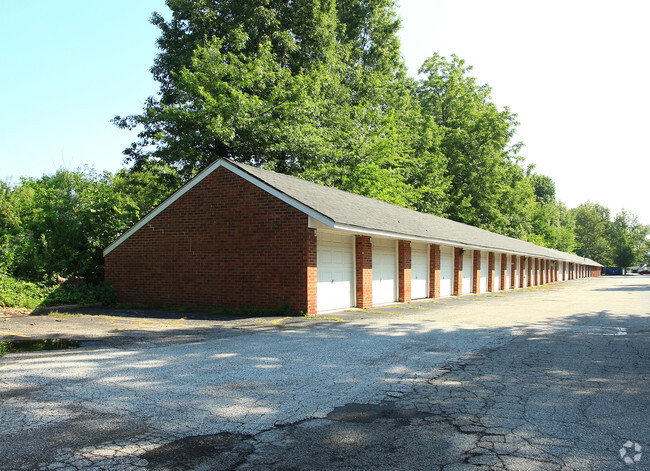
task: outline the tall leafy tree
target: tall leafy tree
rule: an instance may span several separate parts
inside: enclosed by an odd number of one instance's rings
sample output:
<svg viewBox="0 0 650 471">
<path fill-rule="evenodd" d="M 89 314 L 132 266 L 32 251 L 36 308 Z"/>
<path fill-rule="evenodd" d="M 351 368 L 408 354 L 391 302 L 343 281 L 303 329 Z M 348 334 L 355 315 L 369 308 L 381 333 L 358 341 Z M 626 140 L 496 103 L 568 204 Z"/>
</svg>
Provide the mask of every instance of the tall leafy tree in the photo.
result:
<svg viewBox="0 0 650 471">
<path fill-rule="evenodd" d="M 556 191 L 555 184 L 551 177 L 534 173 L 529 177 L 534 190 L 535 196 L 538 203 L 545 205 L 551 204 L 556 202 Z"/>
<path fill-rule="evenodd" d="M 160 85 L 160 95 L 147 100 L 142 114 L 115 118 L 115 123 L 124 128 L 140 128 L 139 140 L 125 151 L 127 161 L 139 166 L 152 159 L 177 167 L 185 180 L 218 157 L 226 157 L 323 182 L 406 205 L 416 199 L 408 184 L 412 172 L 404 165 L 414 150 L 412 129 L 420 124 L 413 104 L 396 34 L 399 24 L 392 1 L 362 2 L 323 0 L 276 1 L 226 0 L 176 0 L 167 2 L 173 15 L 169 22 L 155 13 L 151 21 L 162 30 L 158 44 L 161 50 L 151 71 Z M 349 182 L 363 181 L 366 185 L 356 186 Z M 394 188 L 386 187 L 386 182 L 394 182 Z"/>
<path fill-rule="evenodd" d="M 575 223 L 576 253 L 581 256 L 592 259 L 604 265 L 611 265 L 612 261 L 611 252 L 611 246 L 609 238 L 611 231 L 610 213 L 609 208 L 599 204 L 591 202 L 587 202 L 572 210 Z"/>
<path fill-rule="evenodd" d="M 536 203 L 532 216 L 531 233 L 527 236 L 528 240 L 539 245 L 567 252 L 571 252 L 575 246 L 574 221 L 565 205 L 556 199 L 555 184 L 551 177 L 529 172 L 529 179 L 534 191 Z"/>
<path fill-rule="evenodd" d="M 534 200 L 528 183 L 524 183 L 525 173 L 520 164 L 522 160 L 518 155 L 520 144 L 511 141 L 517 125 L 516 116 L 507 109 L 500 110 L 491 102 L 490 89 L 487 85 L 479 85 L 474 77 L 469 76 L 472 68 L 454 54 L 449 61 L 436 53 L 424 62 L 419 71 L 425 77 L 417 84 L 417 95 L 422 108 L 422 114 L 429 117 L 439 137 L 436 143 L 438 151 L 446 157 L 446 172 L 449 182 L 447 215 L 452 219 L 510 235 L 522 236 L 526 234 L 526 221 L 517 221 L 519 212 L 529 213 Z"/>
<path fill-rule="evenodd" d="M 648 227 L 640 223 L 637 216 L 623 209 L 615 217 L 611 225 L 611 233 L 610 238 L 612 258 L 615 265 L 622 268 L 626 268 L 638 263 L 642 263 L 645 258 L 648 248 Z"/>
</svg>

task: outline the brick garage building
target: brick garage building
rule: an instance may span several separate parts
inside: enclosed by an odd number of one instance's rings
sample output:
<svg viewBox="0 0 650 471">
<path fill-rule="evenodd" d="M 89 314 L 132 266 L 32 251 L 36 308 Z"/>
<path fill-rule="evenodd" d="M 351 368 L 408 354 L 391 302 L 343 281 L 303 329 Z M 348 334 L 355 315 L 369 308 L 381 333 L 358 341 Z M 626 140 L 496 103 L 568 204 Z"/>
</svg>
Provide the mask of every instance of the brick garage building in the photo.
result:
<svg viewBox="0 0 650 471">
<path fill-rule="evenodd" d="M 416 299 L 498 291 L 599 275 L 601 266 L 596 262 L 445 219 L 403 208 L 284 175 L 222 159 L 215 162 L 180 189 L 105 249 L 105 279 L 114 286 L 121 302 L 142 305 L 188 306 L 223 309 L 272 309 L 289 306 L 294 310 L 313 313 L 350 307 L 368 308 L 378 304 Z"/>
</svg>

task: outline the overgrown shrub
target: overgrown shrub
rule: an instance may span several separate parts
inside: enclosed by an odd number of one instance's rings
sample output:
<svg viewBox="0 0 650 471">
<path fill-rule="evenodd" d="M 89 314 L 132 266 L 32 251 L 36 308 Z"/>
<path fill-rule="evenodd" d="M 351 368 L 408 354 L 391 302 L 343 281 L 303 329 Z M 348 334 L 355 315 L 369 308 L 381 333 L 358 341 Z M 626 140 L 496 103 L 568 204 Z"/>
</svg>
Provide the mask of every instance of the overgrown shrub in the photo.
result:
<svg viewBox="0 0 650 471">
<path fill-rule="evenodd" d="M 22 308 L 32 310 L 36 308 L 64 304 L 77 304 L 84 305 L 100 303 L 104 305 L 114 304 L 117 300 L 117 296 L 114 290 L 109 284 L 104 282 L 79 286 L 65 284 L 61 286 L 40 284 L 24 281 L 5 275 L 0 274 L 0 307 Z"/>
<path fill-rule="evenodd" d="M 40 284 L 19 280 L 6 275 L 0 274 L 0 307 L 5 307 L 33 309 L 42 303 L 50 293 L 52 288 L 48 288 Z"/>
</svg>

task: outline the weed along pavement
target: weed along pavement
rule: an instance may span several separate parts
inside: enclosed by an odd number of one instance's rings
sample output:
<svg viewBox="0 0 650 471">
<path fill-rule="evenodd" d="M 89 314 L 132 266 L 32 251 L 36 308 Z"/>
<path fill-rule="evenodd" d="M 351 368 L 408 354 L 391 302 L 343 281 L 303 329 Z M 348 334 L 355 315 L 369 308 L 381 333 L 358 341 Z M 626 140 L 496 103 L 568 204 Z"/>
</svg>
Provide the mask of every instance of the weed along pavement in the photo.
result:
<svg viewBox="0 0 650 471">
<path fill-rule="evenodd" d="M 215 470 L 355 469 L 458 470 L 650 469 L 650 278 L 641 276 L 581 279 L 526 290 L 381 307 L 367 312 L 349 311 L 308 318 L 221 318 L 189 312 L 106 310 L 3 317 L 0 321 L 0 340 L 59 338 L 81 341 L 79 348 L 6 354 L 0 361 L 0 469 Z"/>
</svg>

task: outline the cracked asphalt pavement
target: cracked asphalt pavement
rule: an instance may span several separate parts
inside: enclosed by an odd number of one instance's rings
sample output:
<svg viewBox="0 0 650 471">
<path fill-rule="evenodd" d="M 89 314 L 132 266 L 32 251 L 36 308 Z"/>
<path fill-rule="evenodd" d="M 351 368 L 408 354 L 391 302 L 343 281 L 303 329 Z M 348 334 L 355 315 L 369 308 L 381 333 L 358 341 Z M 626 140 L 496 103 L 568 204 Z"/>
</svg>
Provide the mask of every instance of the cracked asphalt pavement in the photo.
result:
<svg viewBox="0 0 650 471">
<path fill-rule="evenodd" d="M 289 469 L 518 470 L 573 470 L 650 469 L 650 277 L 635 276 L 585 279 L 519 291 L 413 303 L 306 318 L 227 319 L 193 313 L 88 310 L 82 317 L 62 314 L 3 318 L 0 323 L 0 340 L 40 336 L 81 339 L 81 349 L 11 354 L 0 359 L 0 470 L 146 470 L 285 470 Z"/>
</svg>

